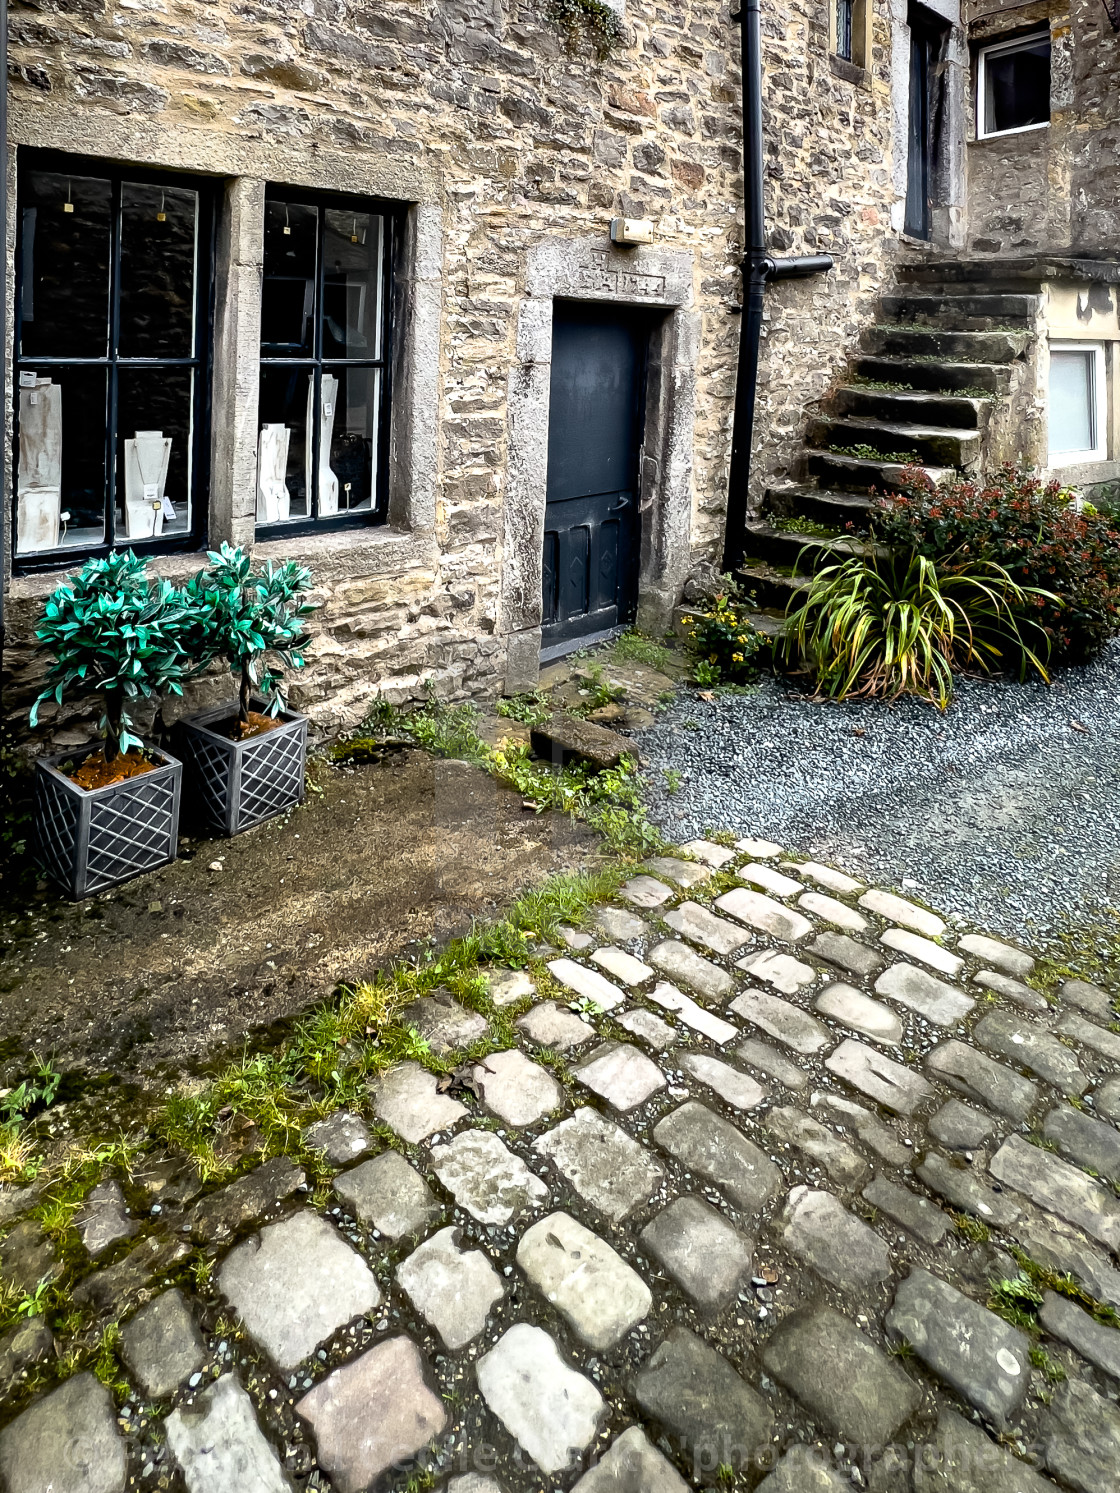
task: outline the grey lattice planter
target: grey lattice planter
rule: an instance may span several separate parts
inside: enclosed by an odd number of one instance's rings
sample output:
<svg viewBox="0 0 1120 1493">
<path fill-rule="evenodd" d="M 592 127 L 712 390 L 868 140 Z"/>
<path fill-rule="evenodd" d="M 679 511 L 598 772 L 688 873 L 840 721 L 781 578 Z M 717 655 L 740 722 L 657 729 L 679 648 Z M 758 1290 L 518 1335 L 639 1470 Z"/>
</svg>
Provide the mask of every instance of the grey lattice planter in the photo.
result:
<svg viewBox="0 0 1120 1493">
<path fill-rule="evenodd" d="M 101 746 L 96 745 L 83 752 L 63 752 L 36 761 L 34 845 L 36 858 L 46 873 L 75 899 L 84 898 L 167 864 L 176 859 L 182 763 L 172 756 L 149 747 L 148 754 L 159 765 L 146 774 L 88 791 L 59 770 L 61 764 L 78 764 Z"/>
<path fill-rule="evenodd" d="M 244 741 L 234 741 L 210 728 L 236 714 L 238 704 L 234 701 L 189 716 L 180 721 L 177 746 L 183 758 L 185 778 L 184 790 L 189 813 L 198 818 L 207 829 L 225 836 L 232 836 L 303 801 L 304 794 L 308 717 L 291 710 L 280 711 L 281 726 Z M 252 709 L 264 712 L 268 704 L 254 699 Z"/>
</svg>

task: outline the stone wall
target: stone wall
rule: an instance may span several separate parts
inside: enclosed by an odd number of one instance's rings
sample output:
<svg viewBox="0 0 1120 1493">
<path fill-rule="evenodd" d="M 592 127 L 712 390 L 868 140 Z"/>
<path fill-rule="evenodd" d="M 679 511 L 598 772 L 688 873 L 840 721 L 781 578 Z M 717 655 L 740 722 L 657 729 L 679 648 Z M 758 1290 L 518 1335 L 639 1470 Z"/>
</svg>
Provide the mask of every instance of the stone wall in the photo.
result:
<svg viewBox="0 0 1120 1493">
<path fill-rule="evenodd" d="M 587 52 L 572 56 L 545 17 L 543 0 L 305 0 L 174 0 L 144 8 L 101 0 L 12 0 L 10 141 L 210 174 L 227 182 L 219 315 L 210 539 L 251 540 L 256 407 L 252 351 L 254 202 L 264 181 L 382 195 L 411 204 L 411 232 L 426 212 L 429 230 L 412 244 L 407 310 L 429 329 L 405 348 L 402 375 L 420 370 L 407 415 L 395 414 L 391 523 L 385 528 L 261 546 L 313 564 L 323 604 L 309 666 L 294 697 L 327 725 L 357 719 L 372 695 L 419 696 L 428 681 L 450 698 L 498 690 L 506 672 L 500 604 L 504 517 L 509 491 L 507 396 L 530 252 L 543 236 L 607 240 L 612 215 L 654 218 L 659 248 L 692 256 L 691 312 L 699 329 L 692 383 L 688 561 L 720 552 L 738 329 L 741 186 L 738 37 L 725 2 L 702 0 L 626 8 L 624 47 L 600 66 Z M 893 269 L 889 6 L 875 6 L 873 64 L 866 72 L 829 63 L 825 6 L 785 0 L 764 13 L 768 220 L 776 252 L 830 251 L 838 262 L 831 276 L 770 291 L 758 410 L 757 489 L 788 474 L 806 412 L 840 374 Z M 37 672 L 28 645 L 35 612 L 59 574 L 15 576 L 9 587 L 9 708 L 22 713 Z M 177 575 L 198 560 L 162 559 L 154 568 Z"/>
<path fill-rule="evenodd" d="M 968 154 L 968 245 L 975 253 L 1003 255 L 1043 250 L 1093 255 L 1115 254 L 1120 246 L 1120 34 L 1112 30 L 1100 0 L 1038 0 L 1031 4 L 992 4 L 990 0 L 978 0 L 969 8 L 969 35 L 974 55 L 976 47 L 1034 26 L 1050 28 L 1052 49 L 1051 120 L 1049 128 L 977 140 L 973 118 Z M 976 107 L 973 88 L 970 107 Z"/>
</svg>

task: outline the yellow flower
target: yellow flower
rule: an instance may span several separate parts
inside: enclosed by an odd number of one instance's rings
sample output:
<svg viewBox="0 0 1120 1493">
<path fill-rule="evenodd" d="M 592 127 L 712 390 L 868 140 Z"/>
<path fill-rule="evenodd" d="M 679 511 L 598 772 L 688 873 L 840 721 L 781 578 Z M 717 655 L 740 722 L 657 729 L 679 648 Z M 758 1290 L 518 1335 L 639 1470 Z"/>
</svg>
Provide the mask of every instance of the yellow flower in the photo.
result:
<svg viewBox="0 0 1120 1493">
<path fill-rule="evenodd" d="M 743 662 L 743 655 L 737 652 L 732 654 L 732 661 L 738 663 Z"/>
</svg>

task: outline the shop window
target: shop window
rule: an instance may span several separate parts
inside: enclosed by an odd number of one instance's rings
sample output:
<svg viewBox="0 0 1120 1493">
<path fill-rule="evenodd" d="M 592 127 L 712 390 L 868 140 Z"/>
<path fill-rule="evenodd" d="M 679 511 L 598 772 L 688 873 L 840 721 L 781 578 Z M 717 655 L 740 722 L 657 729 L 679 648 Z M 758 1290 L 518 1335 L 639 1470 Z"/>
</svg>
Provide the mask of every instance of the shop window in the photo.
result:
<svg viewBox="0 0 1120 1493">
<path fill-rule="evenodd" d="M 1049 450 L 1051 464 L 1061 466 L 1107 459 L 1105 362 L 1103 346 L 1097 344 L 1055 343 L 1050 348 L 1049 405 Z"/>
<path fill-rule="evenodd" d="M 17 186 L 18 224 L 14 397 L 15 559 L 22 567 L 67 564 L 76 554 L 106 553 L 114 544 L 149 549 L 193 547 L 204 527 L 212 216 L 209 189 L 193 179 L 106 166 L 87 160 L 22 151 Z"/>
<path fill-rule="evenodd" d="M 1051 47 L 1049 30 L 982 48 L 978 55 L 977 135 L 982 138 L 1042 127 L 1050 122 L 1050 83 Z"/>
<path fill-rule="evenodd" d="M 380 520 L 385 516 L 389 387 L 387 313 L 394 220 L 389 212 L 372 203 L 275 190 L 266 197 L 258 445 L 257 530 L 344 526 Z"/>
<path fill-rule="evenodd" d="M 870 66 L 870 24 L 871 10 L 868 0 L 831 0 L 830 23 L 830 52 L 838 59 L 864 69 Z"/>
</svg>

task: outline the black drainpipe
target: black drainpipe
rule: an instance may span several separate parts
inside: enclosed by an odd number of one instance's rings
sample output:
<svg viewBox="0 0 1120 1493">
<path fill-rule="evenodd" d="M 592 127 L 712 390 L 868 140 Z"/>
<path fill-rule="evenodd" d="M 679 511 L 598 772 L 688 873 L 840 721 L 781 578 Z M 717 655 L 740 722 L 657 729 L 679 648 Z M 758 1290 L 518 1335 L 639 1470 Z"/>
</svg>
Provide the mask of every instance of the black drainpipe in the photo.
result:
<svg viewBox="0 0 1120 1493">
<path fill-rule="evenodd" d="M 741 565 L 745 554 L 752 439 L 765 286 L 771 280 L 805 277 L 833 268 L 833 258 L 826 254 L 776 258 L 768 254 L 765 243 L 760 0 L 743 0 L 741 11 L 731 17 L 741 28 L 744 188 L 745 205 L 745 254 L 742 261 L 743 301 L 729 477 L 725 547 L 722 570 L 731 573 Z"/>
<path fill-rule="evenodd" d="M 0 0 L 0 244 L 7 244 L 7 183 L 8 165 L 7 142 L 7 102 L 8 0 Z M 0 296 L 2 307 L 0 311 L 0 413 L 5 407 L 7 384 L 7 294 Z M 7 533 L 16 520 L 8 493 L 8 484 L 5 479 L 7 469 L 0 449 L 0 503 L 6 505 L 0 519 L 0 534 Z M 5 641 L 4 582 L 6 555 L 0 555 L 0 702 L 3 697 L 3 662 Z M 0 419 L 0 431 L 4 423 Z M 14 552 L 14 536 L 11 547 Z"/>
</svg>

